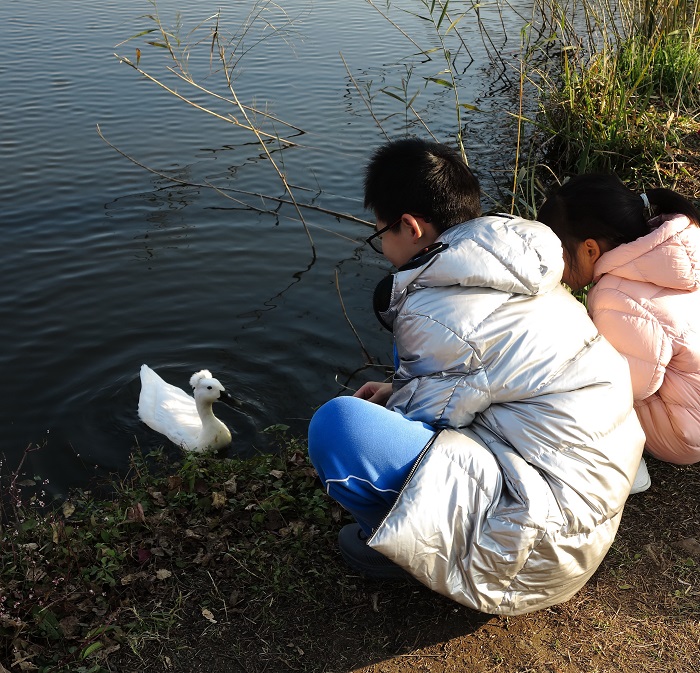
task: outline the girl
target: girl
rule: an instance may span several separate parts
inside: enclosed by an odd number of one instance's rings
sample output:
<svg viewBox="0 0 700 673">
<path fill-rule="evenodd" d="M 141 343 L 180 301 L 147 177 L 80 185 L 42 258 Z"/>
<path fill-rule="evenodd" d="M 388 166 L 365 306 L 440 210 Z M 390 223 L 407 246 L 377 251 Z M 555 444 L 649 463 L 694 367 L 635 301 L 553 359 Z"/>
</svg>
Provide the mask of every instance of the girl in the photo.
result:
<svg viewBox="0 0 700 673">
<path fill-rule="evenodd" d="M 574 292 L 592 283 L 587 302 L 589 312 L 598 329 L 626 359 L 630 367 L 636 411 L 647 438 L 646 449 L 658 459 L 677 464 L 691 464 L 700 461 L 700 272 L 700 214 L 687 199 L 668 189 L 652 189 L 640 195 L 628 189 L 615 175 L 588 174 L 574 177 L 553 192 L 539 210 L 538 219 L 549 226 L 563 242 L 565 267 L 563 280 Z"/>
</svg>

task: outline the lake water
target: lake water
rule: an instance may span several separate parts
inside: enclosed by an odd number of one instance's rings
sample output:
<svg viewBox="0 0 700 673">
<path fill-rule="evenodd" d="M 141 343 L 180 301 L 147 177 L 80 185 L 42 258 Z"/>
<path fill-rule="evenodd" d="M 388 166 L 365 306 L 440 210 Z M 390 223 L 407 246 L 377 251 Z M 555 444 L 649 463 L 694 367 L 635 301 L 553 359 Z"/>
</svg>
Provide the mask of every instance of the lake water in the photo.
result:
<svg viewBox="0 0 700 673">
<path fill-rule="evenodd" d="M 16 466 L 28 445 L 41 447 L 27 456 L 28 473 L 47 478 L 55 495 L 93 475 L 124 471 L 134 446 L 150 449 L 165 442 L 138 420 L 139 366 L 146 362 L 170 382 L 185 388 L 192 372 L 208 367 L 243 404 L 239 410 L 218 410 L 235 435 L 229 455 L 246 455 L 272 449 L 265 427 L 281 422 L 302 435 L 315 407 L 350 386 L 381 375 L 371 368 L 350 323 L 375 363 L 390 363 L 390 339 L 373 318 L 370 296 L 377 281 L 389 270 L 386 262 L 362 242 L 370 230 L 361 223 L 310 209 L 303 210 L 316 254 L 293 207 L 237 192 L 238 203 L 203 185 L 285 198 L 280 179 L 252 134 L 186 104 L 117 59 L 115 53 L 128 58 L 154 77 L 222 114 L 242 115 L 230 104 L 210 97 L 167 72 L 168 51 L 147 44 L 154 32 L 115 46 L 152 26 L 153 6 L 145 0 L 3 0 L 0 4 L 0 140 L 2 249 L 0 315 L 2 394 L 0 449 L 5 473 Z M 156 4 L 164 26 L 174 26 L 179 9 L 181 44 L 193 44 L 187 63 L 199 84 L 225 95 L 222 69 L 210 66 L 211 22 L 191 31 L 221 6 L 220 34 L 242 56 L 233 69 L 235 90 L 243 104 L 258 106 L 304 131 L 296 133 L 256 117 L 266 132 L 292 138 L 297 146 L 268 145 L 301 203 L 362 218 L 362 170 L 370 151 L 389 137 L 428 133 L 397 98 L 403 77 L 414 106 L 439 140 L 453 143 L 456 124 L 452 91 L 423 78 L 438 76 L 446 63 L 439 52 L 430 61 L 416 52 L 440 45 L 432 25 L 408 12 L 427 13 L 419 0 L 370 4 L 362 0 L 279 0 L 286 14 L 267 3 L 165 0 Z M 460 99 L 484 111 L 463 113 L 468 156 L 487 193 L 510 180 L 504 170 L 512 162 L 515 146 L 507 112 L 517 112 L 516 87 L 505 86 L 502 67 L 515 83 L 520 30 L 531 12 L 532 0 L 482 5 L 480 16 L 494 44 L 483 41 L 473 9 L 458 25 L 474 62 L 456 42 Z M 110 143 L 144 165 L 191 184 L 175 184 L 128 161 L 98 136 L 97 125 Z M 472 3 L 450 2 L 452 19 Z M 504 60 L 492 67 L 485 45 Z"/>
</svg>

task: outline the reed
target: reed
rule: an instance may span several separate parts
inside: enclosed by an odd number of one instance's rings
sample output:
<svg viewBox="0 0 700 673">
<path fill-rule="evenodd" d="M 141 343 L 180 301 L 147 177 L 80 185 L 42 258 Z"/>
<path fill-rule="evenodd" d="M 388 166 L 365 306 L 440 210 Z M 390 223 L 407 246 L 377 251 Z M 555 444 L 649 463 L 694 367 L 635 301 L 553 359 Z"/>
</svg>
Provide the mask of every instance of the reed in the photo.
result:
<svg viewBox="0 0 700 673">
<path fill-rule="evenodd" d="M 549 138 L 545 159 L 555 174 L 561 175 L 594 171 L 615 172 L 624 178 L 639 181 L 658 179 L 660 174 L 667 174 L 673 163 L 668 148 L 681 146 L 683 137 L 697 126 L 697 114 L 700 101 L 700 26 L 697 0 L 584 0 L 580 3 L 555 0 L 539 0 L 543 33 L 536 65 L 532 73 L 538 84 L 541 104 L 538 123 L 545 138 Z"/>
</svg>

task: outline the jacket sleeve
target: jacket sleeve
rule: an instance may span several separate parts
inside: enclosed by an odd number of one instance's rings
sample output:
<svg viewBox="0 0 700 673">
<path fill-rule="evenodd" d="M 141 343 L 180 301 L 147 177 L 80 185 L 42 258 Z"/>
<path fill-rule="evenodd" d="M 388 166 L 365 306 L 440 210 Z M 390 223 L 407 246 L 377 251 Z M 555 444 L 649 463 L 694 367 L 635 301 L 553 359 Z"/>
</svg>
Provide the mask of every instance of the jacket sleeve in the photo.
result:
<svg viewBox="0 0 700 673">
<path fill-rule="evenodd" d="M 589 295 L 589 313 L 598 330 L 628 362 L 632 383 L 634 401 L 642 400 L 657 392 L 663 381 L 667 367 L 672 355 L 672 343 L 658 319 L 645 307 L 623 292 L 615 288 L 594 288 Z"/>
</svg>

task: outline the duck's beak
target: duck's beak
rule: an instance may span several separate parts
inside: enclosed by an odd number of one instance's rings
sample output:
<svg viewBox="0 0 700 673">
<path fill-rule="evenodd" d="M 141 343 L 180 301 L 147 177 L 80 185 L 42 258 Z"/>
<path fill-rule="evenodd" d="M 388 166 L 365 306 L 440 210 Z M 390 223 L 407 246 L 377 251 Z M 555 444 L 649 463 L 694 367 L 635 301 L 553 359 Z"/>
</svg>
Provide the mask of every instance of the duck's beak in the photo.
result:
<svg viewBox="0 0 700 673">
<path fill-rule="evenodd" d="M 239 408 L 243 405 L 242 401 L 232 397 L 229 393 L 225 391 L 221 391 L 219 397 L 217 401 L 222 402 L 228 406 L 234 408 Z"/>
</svg>

